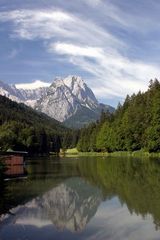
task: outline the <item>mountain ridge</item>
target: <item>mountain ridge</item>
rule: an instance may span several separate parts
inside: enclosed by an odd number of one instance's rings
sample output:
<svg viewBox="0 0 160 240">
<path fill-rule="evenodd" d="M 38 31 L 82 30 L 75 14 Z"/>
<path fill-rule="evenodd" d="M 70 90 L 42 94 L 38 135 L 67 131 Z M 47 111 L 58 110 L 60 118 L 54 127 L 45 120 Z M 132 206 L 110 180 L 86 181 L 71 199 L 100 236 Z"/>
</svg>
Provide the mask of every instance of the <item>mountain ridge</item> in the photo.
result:
<svg viewBox="0 0 160 240">
<path fill-rule="evenodd" d="M 0 95 L 6 96 L 12 100 L 17 102 L 21 102 L 39 111 L 44 113 L 60 122 L 66 123 L 66 125 L 76 127 L 81 127 L 86 124 L 90 122 L 95 121 L 99 118 L 102 110 L 107 111 L 113 112 L 114 108 L 110 106 L 99 103 L 91 89 L 87 85 L 81 77 L 77 76 L 71 76 L 71 75 L 65 78 L 56 78 L 53 82 L 49 87 L 43 87 L 35 89 L 22 89 L 18 88 L 14 85 L 9 85 L 0 81 Z M 78 125 L 73 119 L 77 118 L 80 120 Z M 69 124 L 71 120 L 72 124 Z M 82 110 L 85 109 L 85 111 Z"/>
<path fill-rule="evenodd" d="M 0 150 L 6 151 L 9 149 L 25 151 L 29 152 L 29 154 L 47 154 L 51 151 L 52 152 L 59 152 L 66 131 L 69 135 L 69 129 L 65 128 L 61 123 L 52 118 L 51 118 L 43 113 L 37 111 L 26 105 L 22 103 L 18 103 L 9 99 L 9 98 L 0 95 Z"/>
</svg>

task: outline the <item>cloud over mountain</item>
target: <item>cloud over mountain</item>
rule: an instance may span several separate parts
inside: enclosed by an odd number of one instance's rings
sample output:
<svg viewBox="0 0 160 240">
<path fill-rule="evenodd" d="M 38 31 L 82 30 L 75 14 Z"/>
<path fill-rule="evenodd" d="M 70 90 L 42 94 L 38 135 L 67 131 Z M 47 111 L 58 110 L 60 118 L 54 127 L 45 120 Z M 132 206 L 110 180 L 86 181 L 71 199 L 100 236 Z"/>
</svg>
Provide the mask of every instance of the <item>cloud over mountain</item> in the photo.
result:
<svg viewBox="0 0 160 240">
<path fill-rule="evenodd" d="M 37 7 L 29 1 L 28 5 L 23 4 L 19 7 L 1 11 L 0 20 L 0 24 L 13 27 L 7 27 L 8 35 L 12 41 L 16 39 L 25 45 L 31 43 L 34 45 L 37 41 L 39 45 L 38 53 L 45 51 L 46 61 L 56 63 L 56 67 L 52 69 L 52 76 L 54 71 L 57 76 L 57 65 L 58 71 L 65 72 L 72 68 L 81 72 L 87 76 L 87 81 L 94 91 L 98 98 L 123 99 L 127 93 L 131 94 L 140 90 L 146 90 L 149 80 L 160 75 L 156 51 L 159 47 L 156 43 L 156 37 L 159 37 L 158 9 L 160 9 L 160 5 L 149 0 L 147 2 L 141 1 L 141 3 L 129 3 L 126 1 L 120 2 L 116 0 L 112 1 L 107 0 L 81 1 L 70 1 L 67 5 L 64 0 L 60 2 L 56 0 L 53 4 L 48 0 L 45 5 L 41 3 Z M 38 58 L 37 64 L 41 60 Z M 42 73 L 47 75 L 46 72 Z"/>
</svg>

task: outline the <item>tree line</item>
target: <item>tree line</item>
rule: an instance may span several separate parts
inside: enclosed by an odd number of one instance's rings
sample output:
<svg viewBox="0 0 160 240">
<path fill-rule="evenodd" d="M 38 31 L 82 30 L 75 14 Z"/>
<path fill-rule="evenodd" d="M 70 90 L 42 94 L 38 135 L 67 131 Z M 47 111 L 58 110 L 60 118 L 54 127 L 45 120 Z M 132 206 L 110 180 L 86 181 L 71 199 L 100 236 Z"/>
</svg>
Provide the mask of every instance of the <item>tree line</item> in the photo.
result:
<svg viewBox="0 0 160 240">
<path fill-rule="evenodd" d="M 96 152 L 103 151 L 111 152 L 118 151 L 133 151 L 142 150 L 152 152 L 160 152 L 160 83 L 157 79 L 150 81 L 149 88 L 145 93 L 139 92 L 130 96 L 128 94 L 123 104 L 119 104 L 116 111 L 112 114 L 108 112 L 102 112 L 100 120 L 95 123 L 93 123 L 86 127 L 81 129 L 80 136 L 77 147 L 79 151 L 85 152 L 98 151 Z"/>
<path fill-rule="evenodd" d="M 73 131 L 65 127 L 57 121 L 53 119 L 42 113 L 40 113 L 28 107 L 23 104 L 18 104 L 3 96 L 0 96 L 0 150 L 5 151 L 9 149 L 21 151 L 26 151 L 30 154 L 46 154 L 50 152 L 58 153 L 61 148 L 75 147 L 77 143 L 77 131 Z"/>
</svg>

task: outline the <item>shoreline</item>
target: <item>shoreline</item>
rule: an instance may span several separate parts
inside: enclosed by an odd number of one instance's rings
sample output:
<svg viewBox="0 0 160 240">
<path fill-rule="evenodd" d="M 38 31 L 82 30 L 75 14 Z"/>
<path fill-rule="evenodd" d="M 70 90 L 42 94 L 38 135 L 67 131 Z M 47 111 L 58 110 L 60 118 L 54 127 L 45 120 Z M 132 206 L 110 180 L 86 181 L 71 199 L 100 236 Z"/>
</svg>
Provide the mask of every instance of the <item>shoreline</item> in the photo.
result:
<svg viewBox="0 0 160 240">
<path fill-rule="evenodd" d="M 130 152 L 128 151 L 120 151 L 108 153 L 109 152 L 78 152 L 78 150 L 76 149 L 67 149 L 65 153 L 66 156 L 103 156 L 108 157 L 106 156 L 119 157 L 160 157 L 160 152 L 156 153 L 156 152 L 149 153 L 149 152 L 142 151 L 142 150 Z"/>
</svg>

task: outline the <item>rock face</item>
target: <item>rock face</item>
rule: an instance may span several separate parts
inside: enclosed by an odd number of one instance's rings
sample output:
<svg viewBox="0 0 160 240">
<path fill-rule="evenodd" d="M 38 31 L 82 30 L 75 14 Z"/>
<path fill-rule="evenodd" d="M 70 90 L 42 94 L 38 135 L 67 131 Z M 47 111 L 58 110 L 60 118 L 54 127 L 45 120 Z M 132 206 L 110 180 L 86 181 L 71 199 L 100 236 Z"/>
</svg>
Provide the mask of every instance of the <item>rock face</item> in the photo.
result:
<svg viewBox="0 0 160 240">
<path fill-rule="evenodd" d="M 94 216 L 102 200 L 102 194 L 99 189 L 87 183 L 81 178 L 77 177 L 78 178 L 71 178 L 67 180 L 58 186 L 45 193 L 44 195 L 35 198 L 24 205 L 22 205 L 10 210 L 13 214 L 12 216 L 7 214 L 2 216 L 0 220 L 2 225 L 8 224 L 10 226 L 15 226 L 20 224 L 25 226 L 30 225 L 31 227 L 36 226 L 40 226 L 53 225 L 57 229 L 61 231 L 66 230 L 66 229 L 72 232 L 78 232 L 83 230 L 87 224 Z"/>
<path fill-rule="evenodd" d="M 89 122 L 97 120 L 100 116 L 102 109 L 112 112 L 115 110 L 110 105 L 99 104 L 91 89 L 87 86 L 81 77 L 75 76 L 69 76 L 65 79 L 59 78 L 55 79 L 53 83 L 49 87 L 45 87 L 34 89 L 18 89 L 13 85 L 8 85 L 0 81 L 0 94 L 5 96 L 9 98 L 14 101 L 22 102 L 36 109 L 61 122 L 64 122 L 65 125 L 71 127 L 81 127 Z"/>
<path fill-rule="evenodd" d="M 84 82 L 80 77 L 70 76 L 64 79 L 56 79 L 53 83 L 49 88 L 46 96 L 42 97 L 37 103 L 36 105 L 36 109 L 43 112 L 61 122 L 63 122 L 72 116 L 80 109 L 83 107 L 85 107 L 92 110 L 92 109 L 96 109 L 98 106 L 98 102 L 95 97 L 93 93 Z"/>
<path fill-rule="evenodd" d="M 57 229 L 62 230 L 67 229 L 73 232 L 82 231 L 90 220 L 94 216 L 101 201 L 101 192 L 97 188 L 85 183 L 81 178 L 71 178 L 64 183 L 60 185 L 54 189 L 45 194 L 41 199 L 41 203 L 44 207 L 47 218 L 49 218 Z"/>
<path fill-rule="evenodd" d="M 33 106 L 33 102 L 35 102 L 36 103 L 38 99 L 42 97 L 46 94 L 47 90 L 47 88 L 43 87 L 44 88 L 30 89 L 19 89 L 14 85 L 9 85 L 1 81 L 0 82 L 0 95 L 5 96 L 9 98 L 14 101 L 18 102 L 22 102 L 30 106 Z"/>
<path fill-rule="evenodd" d="M 0 95 L 5 96 L 9 98 L 14 101 L 19 102 L 20 102 L 25 100 L 23 96 L 19 90 L 13 85 L 11 85 L 11 86 L 1 81 L 0 82 Z"/>
</svg>

